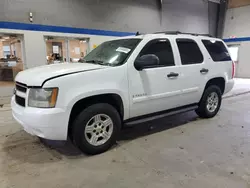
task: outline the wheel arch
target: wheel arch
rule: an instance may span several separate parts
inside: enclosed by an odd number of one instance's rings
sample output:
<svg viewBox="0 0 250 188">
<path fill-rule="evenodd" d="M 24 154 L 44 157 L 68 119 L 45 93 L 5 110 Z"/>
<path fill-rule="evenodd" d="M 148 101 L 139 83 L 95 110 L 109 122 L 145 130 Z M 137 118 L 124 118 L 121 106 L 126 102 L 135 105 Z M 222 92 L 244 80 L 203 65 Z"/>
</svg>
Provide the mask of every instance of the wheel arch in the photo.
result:
<svg viewBox="0 0 250 188">
<path fill-rule="evenodd" d="M 226 83 L 225 78 L 221 77 L 216 77 L 214 78 L 213 78 L 207 81 L 207 82 L 204 88 L 203 93 L 200 100 L 201 100 L 203 96 L 205 91 L 209 86 L 214 85 L 219 87 L 221 91 L 222 95 L 224 93 L 225 89 L 225 85 Z"/>
<path fill-rule="evenodd" d="M 224 78 L 222 77 L 215 77 L 217 78 L 213 78 L 207 81 L 206 85 L 204 89 L 204 92 L 209 86 L 214 85 L 215 85 L 219 87 L 222 93 L 223 94 L 225 90 L 225 84 L 226 82 Z"/>
<path fill-rule="evenodd" d="M 73 121 L 82 110 L 93 104 L 102 103 L 107 103 L 113 106 L 118 112 L 122 121 L 124 118 L 124 103 L 122 98 L 119 94 L 115 93 L 105 93 L 101 94 L 98 94 L 91 96 L 86 97 L 78 99 L 79 100 L 75 101 L 71 109 L 69 118 L 68 127 L 68 135 L 71 135 L 72 125 Z"/>
</svg>

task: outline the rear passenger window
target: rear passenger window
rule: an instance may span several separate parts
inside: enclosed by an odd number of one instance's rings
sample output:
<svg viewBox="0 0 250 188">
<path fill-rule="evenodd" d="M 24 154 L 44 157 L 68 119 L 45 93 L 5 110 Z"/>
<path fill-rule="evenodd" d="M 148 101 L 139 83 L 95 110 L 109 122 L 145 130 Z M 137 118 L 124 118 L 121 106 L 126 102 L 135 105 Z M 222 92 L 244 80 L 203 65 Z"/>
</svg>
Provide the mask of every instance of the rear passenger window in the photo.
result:
<svg viewBox="0 0 250 188">
<path fill-rule="evenodd" d="M 202 41 L 210 55 L 213 60 L 213 61 L 217 62 L 222 61 L 231 61 L 231 58 L 229 53 L 227 49 L 223 43 L 224 42 L 218 41 L 202 40 Z"/>
<path fill-rule="evenodd" d="M 177 44 L 180 54 L 181 60 L 183 65 L 194 64 L 198 64 L 203 62 L 203 56 L 196 42 L 190 39 L 178 39 L 176 40 Z"/>
<path fill-rule="evenodd" d="M 139 56 L 141 57 L 143 55 L 153 54 L 157 56 L 158 57 L 160 61 L 160 65 L 159 66 L 175 66 L 174 59 L 172 48 L 169 40 L 165 39 L 157 39 L 152 41 L 151 41 L 144 47 Z"/>
</svg>

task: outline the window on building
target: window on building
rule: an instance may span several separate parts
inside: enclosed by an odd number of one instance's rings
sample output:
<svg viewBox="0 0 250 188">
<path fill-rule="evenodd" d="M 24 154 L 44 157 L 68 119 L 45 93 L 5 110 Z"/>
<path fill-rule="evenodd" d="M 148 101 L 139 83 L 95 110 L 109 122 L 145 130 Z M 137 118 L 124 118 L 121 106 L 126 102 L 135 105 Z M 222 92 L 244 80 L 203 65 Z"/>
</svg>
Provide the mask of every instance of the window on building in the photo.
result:
<svg viewBox="0 0 250 188">
<path fill-rule="evenodd" d="M 46 50 L 47 54 L 46 59 L 47 57 L 47 63 L 50 64 L 65 62 L 68 60 L 66 60 L 67 56 L 67 51 L 66 42 L 64 38 L 51 37 L 47 37 L 45 38 L 46 42 Z"/>
<path fill-rule="evenodd" d="M 70 62 L 78 62 L 84 58 L 86 56 L 88 48 L 88 39 L 70 39 L 69 42 L 69 52 Z"/>
<path fill-rule="evenodd" d="M 148 43 L 141 52 L 140 55 L 140 56 L 149 54 L 153 54 L 157 56 L 159 58 L 160 62 L 160 66 L 173 66 L 175 65 L 173 53 L 171 45 L 169 40 L 165 39 L 156 39 L 158 40 L 154 40 Z"/>
<path fill-rule="evenodd" d="M 231 58 L 227 49 L 224 44 L 220 41 L 206 40 L 202 40 L 202 41 L 210 55 L 213 60 L 213 61 L 217 62 L 224 61 L 231 61 Z"/>
<path fill-rule="evenodd" d="M 176 40 L 178 48 L 180 53 L 181 61 L 183 65 L 196 64 L 202 63 L 203 61 L 203 56 L 196 42 L 190 39 L 178 39 Z"/>
<path fill-rule="evenodd" d="M 3 46 L 3 57 L 6 58 L 8 58 L 6 57 L 11 55 L 11 51 L 10 46 Z"/>
<path fill-rule="evenodd" d="M 238 58 L 239 46 L 229 46 L 229 52 L 233 61 L 236 62 L 238 61 Z"/>
<path fill-rule="evenodd" d="M 88 52 L 89 48 L 89 39 L 87 38 L 71 38 L 65 37 L 47 36 L 46 38 L 45 36 L 46 48 L 46 52 L 47 52 L 46 56 L 47 60 L 47 64 L 51 64 L 68 62 L 72 63 L 79 62 L 85 57 Z"/>
<path fill-rule="evenodd" d="M 16 76 L 19 72 L 23 70 L 23 63 L 22 42 L 22 36 L 14 36 L 13 34 L 7 35 L 9 34 L 3 34 L 1 35 L 0 36 L 0 87 L 6 87 L 13 86 L 14 84 L 14 80 Z M 12 91 L 9 93 L 5 95 L 12 95 Z M 1 95 L 0 93 L 0 97 L 1 99 Z"/>
</svg>

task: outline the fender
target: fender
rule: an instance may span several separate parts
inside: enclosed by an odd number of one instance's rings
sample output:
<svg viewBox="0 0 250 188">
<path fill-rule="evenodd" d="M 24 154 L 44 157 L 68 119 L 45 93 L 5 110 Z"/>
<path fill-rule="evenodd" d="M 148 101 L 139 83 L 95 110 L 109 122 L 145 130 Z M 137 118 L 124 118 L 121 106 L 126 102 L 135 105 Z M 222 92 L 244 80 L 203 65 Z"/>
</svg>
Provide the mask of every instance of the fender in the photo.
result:
<svg viewBox="0 0 250 188">
<path fill-rule="evenodd" d="M 67 110 L 70 111 L 71 111 L 74 105 L 79 101 L 86 98 L 91 97 L 97 96 L 100 95 L 111 94 L 115 94 L 120 96 L 123 104 L 124 112 L 124 119 L 128 119 L 129 117 L 129 107 L 128 105 L 129 103 L 126 98 L 122 93 L 121 91 L 114 89 L 110 89 L 106 90 L 99 90 L 91 91 L 83 93 L 80 93 L 70 100 L 69 105 L 68 103 Z"/>
</svg>

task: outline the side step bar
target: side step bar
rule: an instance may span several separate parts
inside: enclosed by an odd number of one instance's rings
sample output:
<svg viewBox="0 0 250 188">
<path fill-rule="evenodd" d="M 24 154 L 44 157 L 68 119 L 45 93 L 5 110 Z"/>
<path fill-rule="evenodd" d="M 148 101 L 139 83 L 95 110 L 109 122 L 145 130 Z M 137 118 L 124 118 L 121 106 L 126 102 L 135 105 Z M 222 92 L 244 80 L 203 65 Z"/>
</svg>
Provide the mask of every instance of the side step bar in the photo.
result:
<svg viewBox="0 0 250 188">
<path fill-rule="evenodd" d="M 157 114 L 155 113 L 151 115 L 146 115 L 146 117 L 142 116 L 143 117 L 133 118 L 125 121 L 124 124 L 128 126 L 136 124 L 138 124 L 146 122 L 151 121 L 162 118 L 169 116 L 186 112 L 196 110 L 198 107 L 198 105 L 192 105 L 194 106 L 190 106 L 183 108 L 179 109 L 181 108 L 166 111 L 161 113 L 157 113 Z"/>
</svg>

